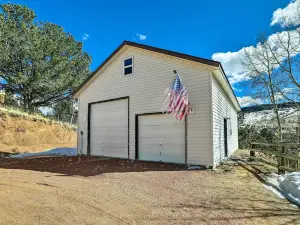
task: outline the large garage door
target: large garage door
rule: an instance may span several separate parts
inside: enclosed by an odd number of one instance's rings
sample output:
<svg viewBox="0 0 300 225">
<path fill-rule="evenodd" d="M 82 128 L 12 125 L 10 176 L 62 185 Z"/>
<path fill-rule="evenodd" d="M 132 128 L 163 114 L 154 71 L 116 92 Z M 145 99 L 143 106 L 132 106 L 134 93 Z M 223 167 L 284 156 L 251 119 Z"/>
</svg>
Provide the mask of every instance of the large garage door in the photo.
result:
<svg viewBox="0 0 300 225">
<path fill-rule="evenodd" d="M 149 115 L 139 116 L 138 127 L 139 140 L 138 141 L 138 158 L 142 160 L 153 161 L 157 161 L 179 163 L 185 163 L 185 122 L 179 121 L 173 118 L 169 115 L 163 114 L 157 114 L 155 115 Z"/>
<path fill-rule="evenodd" d="M 124 158 L 128 158 L 128 99 L 124 99 L 122 100 L 117 100 L 106 102 L 93 104 L 91 105 L 90 126 L 90 151 L 91 155 L 96 155 L 113 157 Z"/>
</svg>

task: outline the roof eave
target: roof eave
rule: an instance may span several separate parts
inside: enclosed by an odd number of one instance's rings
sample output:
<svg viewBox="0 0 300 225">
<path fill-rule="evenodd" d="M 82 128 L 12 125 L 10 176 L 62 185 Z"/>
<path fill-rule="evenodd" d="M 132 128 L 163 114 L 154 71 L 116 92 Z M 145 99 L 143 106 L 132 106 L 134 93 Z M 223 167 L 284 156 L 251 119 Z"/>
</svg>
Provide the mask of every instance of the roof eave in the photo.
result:
<svg viewBox="0 0 300 225">
<path fill-rule="evenodd" d="M 241 108 L 236 96 L 230 83 L 226 75 L 221 63 L 220 62 L 218 69 L 222 75 L 225 80 L 226 80 L 227 86 L 229 86 L 230 90 L 231 93 L 234 98 L 234 102 L 233 103 L 237 111 L 240 112 L 241 110 Z"/>
</svg>

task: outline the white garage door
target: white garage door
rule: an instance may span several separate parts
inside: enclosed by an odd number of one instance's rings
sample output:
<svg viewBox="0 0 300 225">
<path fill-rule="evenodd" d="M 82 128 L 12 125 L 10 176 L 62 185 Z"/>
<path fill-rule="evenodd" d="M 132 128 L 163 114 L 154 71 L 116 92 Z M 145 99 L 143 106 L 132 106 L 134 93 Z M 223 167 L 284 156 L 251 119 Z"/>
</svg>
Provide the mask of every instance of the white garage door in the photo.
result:
<svg viewBox="0 0 300 225">
<path fill-rule="evenodd" d="M 138 157 L 140 160 L 155 161 L 169 162 L 178 163 L 185 163 L 185 122 L 176 120 L 169 115 L 163 114 L 158 114 L 156 115 L 149 115 L 139 116 L 138 126 L 139 140 Z"/>
<path fill-rule="evenodd" d="M 119 100 L 93 104 L 91 105 L 90 126 L 90 151 L 91 155 L 96 155 L 113 157 L 124 158 L 128 158 L 128 102 L 127 98 L 122 100 Z"/>
</svg>

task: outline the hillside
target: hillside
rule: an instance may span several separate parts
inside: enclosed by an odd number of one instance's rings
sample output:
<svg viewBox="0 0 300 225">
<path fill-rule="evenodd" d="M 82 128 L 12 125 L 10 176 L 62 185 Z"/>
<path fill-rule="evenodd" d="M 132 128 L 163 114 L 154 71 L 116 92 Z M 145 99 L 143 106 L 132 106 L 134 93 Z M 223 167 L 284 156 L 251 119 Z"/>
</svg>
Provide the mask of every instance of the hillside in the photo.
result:
<svg viewBox="0 0 300 225">
<path fill-rule="evenodd" d="M 273 108 L 274 107 L 270 104 L 262 104 L 260 105 L 256 105 L 244 107 L 242 108 L 242 112 L 247 113 L 252 112 L 256 112 L 266 110 L 272 110 Z M 295 107 L 295 104 L 290 102 L 288 102 L 284 103 L 278 104 L 278 108 L 281 110 L 293 108 Z"/>
<path fill-rule="evenodd" d="M 248 124 L 254 126 L 258 128 L 265 128 L 263 127 L 272 128 L 276 128 L 277 124 L 275 116 L 271 105 L 260 105 L 247 107 L 242 108 L 242 112 L 239 116 L 239 123 L 241 127 Z M 299 111 L 294 104 L 288 103 L 284 103 L 278 105 L 283 131 L 289 131 L 295 132 L 295 127 L 299 127 L 300 117 Z"/>
<path fill-rule="evenodd" d="M 76 134 L 75 127 L 70 125 L 61 123 L 56 121 L 53 121 L 38 115 L 31 115 L 15 110 L 4 108 L 0 108 L 0 152 L 8 153 L 27 152 L 38 152 L 53 148 L 60 147 L 76 147 Z"/>
<path fill-rule="evenodd" d="M 252 111 L 251 111 L 248 106 L 248 111 L 242 111 L 243 124 L 247 124 L 254 125 L 260 127 L 264 127 L 277 126 L 273 110 L 271 109 L 264 109 L 258 110 L 256 109 Z M 293 126 L 293 127 L 298 125 L 299 111 L 291 106 L 290 108 L 286 107 L 287 108 L 279 108 L 279 112 L 280 118 L 281 118 L 284 125 Z"/>
</svg>

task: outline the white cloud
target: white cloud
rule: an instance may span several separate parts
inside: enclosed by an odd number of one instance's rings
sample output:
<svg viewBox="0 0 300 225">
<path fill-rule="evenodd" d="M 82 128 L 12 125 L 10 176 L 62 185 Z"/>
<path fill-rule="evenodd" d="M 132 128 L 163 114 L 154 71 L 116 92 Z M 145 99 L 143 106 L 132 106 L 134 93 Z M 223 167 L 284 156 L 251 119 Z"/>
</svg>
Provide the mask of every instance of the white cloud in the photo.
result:
<svg viewBox="0 0 300 225">
<path fill-rule="evenodd" d="M 245 96 L 241 97 L 237 97 L 238 100 L 241 107 L 252 106 L 252 105 L 263 104 L 264 102 L 263 100 L 259 98 L 255 98 L 255 100 L 253 97 L 249 96 Z"/>
<path fill-rule="evenodd" d="M 242 56 L 245 51 L 252 53 L 255 51 L 264 52 L 259 43 L 255 46 L 251 46 L 245 47 L 237 51 L 233 52 L 218 52 L 213 54 L 212 57 L 213 60 L 221 62 L 224 68 L 226 74 L 234 90 L 238 92 L 238 89 L 234 87 L 234 85 L 241 82 L 246 81 L 251 79 L 250 75 L 253 76 L 253 74 L 248 74 L 244 68 L 242 64 Z M 271 25 L 279 24 L 282 26 L 286 25 L 286 21 L 295 25 L 300 23 L 300 19 L 298 16 L 297 9 L 300 13 L 300 0 L 292 0 L 286 7 L 282 9 L 277 9 L 273 14 Z M 267 37 L 267 42 L 271 47 L 277 56 L 279 60 L 283 60 L 286 53 L 284 49 L 287 48 L 287 42 L 288 34 L 285 30 L 281 32 L 275 33 Z M 296 28 L 299 30 L 290 31 L 290 37 L 292 41 L 288 48 L 289 48 L 292 57 L 300 53 L 299 45 L 300 37 L 299 39 L 300 28 Z M 265 69 L 263 65 L 259 66 L 259 70 L 263 72 L 266 68 Z M 276 64 L 276 61 L 273 61 L 274 65 Z M 259 60 L 254 63 L 259 63 Z M 287 20 L 283 19 L 287 18 Z"/>
<path fill-rule="evenodd" d="M 282 91 L 285 95 L 290 94 L 298 91 L 297 90 L 297 89 L 289 87 L 282 89 Z"/>
<path fill-rule="evenodd" d="M 245 48 L 242 49 L 236 52 L 216 53 L 213 54 L 212 57 L 213 60 L 221 62 L 221 63 L 224 68 L 225 72 L 228 77 L 229 80 L 232 85 L 249 79 L 245 70 L 243 67 L 241 59 L 242 53 L 243 52 Z"/>
<path fill-rule="evenodd" d="M 237 99 L 241 107 L 245 107 L 249 106 L 265 104 L 270 104 L 270 102 L 268 99 L 260 98 L 254 98 L 251 96 L 244 96 L 242 97 L 237 97 Z M 283 94 L 280 93 L 275 93 L 275 97 L 276 101 L 282 102 L 287 100 L 281 95 Z M 285 88 L 281 91 L 286 95 L 287 94 L 289 94 L 295 89 L 291 88 Z"/>
<path fill-rule="evenodd" d="M 88 35 L 90 34 L 84 34 L 82 37 L 83 42 L 84 41 L 88 40 L 90 36 Z"/>
<path fill-rule="evenodd" d="M 142 34 L 137 34 L 135 35 L 139 38 L 137 39 L 144 41 L 142 40 L 146 40 L 147 36 Z"/>
<path fill-rule="evenodd" d="M 297 89 L 293 88 L 284 88 L 280 91 L 284 94 L 282 94 L 279 92 L 275 94 L 275 97 L 277 101 L 287 101 L 289 100 L 284 97 L 287 96 L 289 98 L 294 100 L 295 101 L 299 101 L 299 97 L 298 93 L 299 93 Z"/>
<path fill-rule="evenodd" d="M 291 25 L 299 25 L 300 23 L 298 11 L 300 8 L 300 0 L 293 0 L 284 8 L 278 8 L 273 14 L 273 16 L 271 20 L 271 26 L 278 24 L 282 26 Z"/>
<path fill-rule="evenodd" d="M 261 53 L 265 51 L 262 48 L 260 42 L 255 46 L 251 46 L 245 47 L 236 52 L 216 53 L 212 54 L 212 59 L 220 62 L 224 68 L 226 74 L 232 86 L 233 85 L 251 79 L 250 75 L 253 76 L 253 74 L 248 74 L 244 68 L 242 64 L 242 57 L 244 52 L 247 51 L 248 53 L 259 52 Z M 289 32 L 290 38 L 290 42 L 287 46 L 288 40 L 287 42 L 288 34 L 286 31 L 275 33 L 271 35 L 267 38 L 267 42 L 273 50 L 279 60 L 283 60 L 286 55 L 286 49 L 289 48 L 291 56 L 294 56 L 300 53 L 299 45 L 300 39 L 299 35 L 300 31 L 300 27 L 298 31 L 294 30 Z M 254 58 L 253 61 L 257 64 L 261 64 L 258 69 L 263 72 L 267 69 L 264 65 L 262 65 L 260 61 Z M 276 65 L 277 62 L 274 59 L 272 64 Z M 271 53 L 268 55 L 272 55 Z"/>
<path fill-rule="evenodd" d="M 236 87 L 232 86 L 233 90 L 237 92 L 242 92 L 242 89 L 240 89 Z"/>
</svg>

